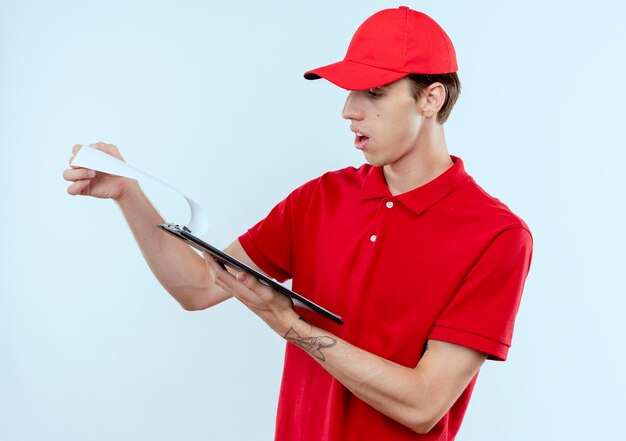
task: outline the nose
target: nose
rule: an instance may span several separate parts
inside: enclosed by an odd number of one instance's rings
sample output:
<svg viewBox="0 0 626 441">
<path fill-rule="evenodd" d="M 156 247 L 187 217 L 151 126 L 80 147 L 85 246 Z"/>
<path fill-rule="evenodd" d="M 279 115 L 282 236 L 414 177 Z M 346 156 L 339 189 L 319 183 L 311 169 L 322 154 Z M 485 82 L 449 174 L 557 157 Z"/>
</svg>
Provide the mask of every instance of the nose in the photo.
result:
<svg viewBox="0 0 626 441">
<path fill-rule="evenodd" d="M 363 112 L 358 99 L 357 91 L 350 91 L 347 97 L 343 108 L 341 114 L 342 118 L 350 120 L 363 120 Z"/>
</svg>

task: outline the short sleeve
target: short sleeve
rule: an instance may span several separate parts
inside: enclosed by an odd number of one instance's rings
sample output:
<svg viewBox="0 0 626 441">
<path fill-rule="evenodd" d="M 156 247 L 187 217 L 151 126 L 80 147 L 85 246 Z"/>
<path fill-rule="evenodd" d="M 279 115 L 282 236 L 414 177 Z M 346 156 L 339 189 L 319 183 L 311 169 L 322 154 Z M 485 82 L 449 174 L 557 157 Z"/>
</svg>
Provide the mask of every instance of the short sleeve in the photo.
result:
<svg viewBox="0 0 626 441">
<path fill-rule="evenodd" d="M 462 345 L 488 354 L 489 359 L 501 361 L 506 360 L 511 343 L 515 318 L 519 309 L 523 288 L 530 268 L 533 241 L 530 232 L 523 228 L 504 230 L 498 234 L 475 262 L 452 299 L 434 325 L 429 335 L 429 339 L 440 340 Z"/>
<path fill-rule="evenodd" d="M 280 282 L 284 282 L 292 277 L 292 263 L 294 230 L 298 230 L 302 218 L 305 214 L 316 183 L 314 179 L 295 190 L 273 208 L 267 216 L 238 238 L 243 248 L 250 258 L 267 274 Z"/>
</svg>

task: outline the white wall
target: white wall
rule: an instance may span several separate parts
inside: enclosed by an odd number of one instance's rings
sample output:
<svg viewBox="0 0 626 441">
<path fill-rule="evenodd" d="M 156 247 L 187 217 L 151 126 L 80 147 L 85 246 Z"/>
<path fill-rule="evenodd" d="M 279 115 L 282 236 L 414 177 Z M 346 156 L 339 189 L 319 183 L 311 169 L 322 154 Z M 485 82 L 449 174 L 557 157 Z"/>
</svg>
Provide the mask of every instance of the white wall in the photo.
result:
<svg viewBox="0 0 626 441">
<path fill-rule="evenodd" d="M 196 314 L 182 311 L 153 279 L 114 203 L 67 196 L 61 175 L 73 144 L 102 141 L 117 144 L 129 162 L 179 187 L 212 211 L 209 240 L 223 246 L 259 219 L 293 188 L 325 171 L 363 162 L 339 113 L 346 93 L 324 81 L 305 82 L 302 72 L 342 58 L 353 31 L 369 14 L 397 3 L 364 0 L 303 2 L 102 1 L 0 1 L 0 184 L 2 190 L 0 246 L 0 439 L 8 441 L 43 440 L 271 440 L 283 354 L 283 342 L 235 300 Z M 459 440 L 615 439 L 622 416 L 625 311 L 624 160 L 624 7 L 621 2 L 531 2 L 463 1 L 408 2 L 438 20 L 455 42 L 464 90 L 446 128 L 450 152 L 463 158 L 469 173 L 494 196 L 504 201 L 531 226 L 535 240 L 534 258 L 507 363 L 488 362 L 482 371 Z M 170 220 L 184 222 L 187 212 L 165 202 L 163 214 Z"/>
</svg>

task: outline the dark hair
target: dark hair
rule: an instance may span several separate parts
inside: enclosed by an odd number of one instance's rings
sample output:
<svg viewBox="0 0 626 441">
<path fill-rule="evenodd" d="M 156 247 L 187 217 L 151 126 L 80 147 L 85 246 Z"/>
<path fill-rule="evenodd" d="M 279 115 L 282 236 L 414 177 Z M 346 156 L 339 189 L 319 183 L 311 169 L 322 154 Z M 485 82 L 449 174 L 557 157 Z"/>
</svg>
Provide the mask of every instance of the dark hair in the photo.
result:
<svg viewBox="0 0 626 441">
<path fill-rule="evenodd" d="M 417 100 L 425 89 L 432 84 L 437 82 L 443 84 L 445 91 L 445 100 L 443 105 L 437 115 L 437 122 L 441 124 L 445 123 L 461 92 L 461 84 L 456 72 L 444 74 L 409 74 L 408 77 L 410 79 L 414 98 Z"/>
</svg>

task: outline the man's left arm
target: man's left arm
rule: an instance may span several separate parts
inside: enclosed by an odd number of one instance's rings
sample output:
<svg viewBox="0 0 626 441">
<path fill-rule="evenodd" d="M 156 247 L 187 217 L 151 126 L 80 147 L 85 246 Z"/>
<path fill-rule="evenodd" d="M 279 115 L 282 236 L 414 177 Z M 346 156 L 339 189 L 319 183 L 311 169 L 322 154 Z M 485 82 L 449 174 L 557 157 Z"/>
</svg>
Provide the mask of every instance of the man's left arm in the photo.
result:
<svg viewBox="0 0 626 441">
<path fill-rule="evenodd" d="M 455 402 L 478 371 L 488 354 L 462 346 L 442 341 L 429 340 L 424 354 L 415 368 L 409 368 L 385 359 L 361 349 L 320 328 L 314 326 L 301 319 L 293 307 L 290 299 L 276 292 L 244 273 L 239 273 L 236 278 L 221 268 L 210 256 L 205 255 L 218 284 L 230 292 L 263 320 L 276 332 L 288 341 L 302 348 L 334 377 L 359 398 L 380 412 L 418 433 L 427 433 L 445 414 Z"/>
</svg>

